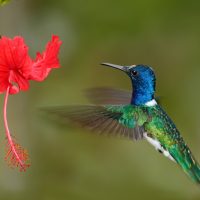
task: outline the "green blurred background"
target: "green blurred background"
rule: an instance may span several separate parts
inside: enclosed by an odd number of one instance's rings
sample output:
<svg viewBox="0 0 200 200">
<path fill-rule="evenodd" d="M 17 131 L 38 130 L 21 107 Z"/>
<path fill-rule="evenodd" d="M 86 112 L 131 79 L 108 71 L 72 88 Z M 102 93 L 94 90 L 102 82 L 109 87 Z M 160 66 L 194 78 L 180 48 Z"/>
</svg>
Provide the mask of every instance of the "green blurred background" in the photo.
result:
<svg viewBox="0 0 200 200">
<path fill-rule="evenodd" d="M 198 160 L 200 160 L 200 86 L 200 65 L 199 61 L 200 49 L 200 1 L 146 0 L 125 0 L 121 1 L 107 0 L 96 1 L 92 0 L 42 0 L 12 0 L 10 3 L 0 8 L 0 34 L 11 37 L 22 34 L 30 48 L 30 53 L 34 58 L 36 51 L 43 51 L 46 42 L 50 40 L 52 34 L 58 34 L 63 42 L 60 54 L 62 68 L 53 71 L 43 83 L 32 82 L 28 92 L 10 96 L 9 103 L 9 123 L 13 134 L 23 146 L 29 150 L 32 165 L 25 173 L 21 173 L 17 170 L 10 169 L 4 161 L 4 154 L 5 138 L 2 117 L 0 125 L 1 136 L 0 165 L 0 199 L 39 200 L 122 200 L 142 199 L 183 200 L 200 200 L 200 187 L 193 184 L 175 164 L 159 154 L 146 141 L 135 142 L 113 138 L 101 137 L 79 129 L 67 126 L 39 111 L 38 108 L 42 106 L 88 103 L 82 92 L 86 88 L 98 86 L 108 86 L 129 89 L 130 85 L 129 79 L 123 74 L 118 71 L 100 66 L 101 61 L 127 65 L 144 63 L 154 67 L 157 77 L 157 95 L 162 97 L 162 104 L 177 125 L 186 141 Z M 3 107 L 3 94 L 0 101 Z"/>
</svg>

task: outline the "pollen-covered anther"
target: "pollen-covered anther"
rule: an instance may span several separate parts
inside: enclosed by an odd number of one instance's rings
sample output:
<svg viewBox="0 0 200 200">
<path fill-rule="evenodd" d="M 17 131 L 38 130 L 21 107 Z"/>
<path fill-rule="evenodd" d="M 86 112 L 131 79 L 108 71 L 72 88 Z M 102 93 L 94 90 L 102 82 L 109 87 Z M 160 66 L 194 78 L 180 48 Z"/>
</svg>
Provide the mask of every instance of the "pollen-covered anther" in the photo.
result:
<svg viewBox="0 0 200 200">
<path fill-rule="evenodd" d="M 12 147 L 8 142 L 6 146 L 6 151 L 7 153 L 5 157 L 5 159 L 8 163 L 9 166 L 15 168 L 13 167 L 18 167 L 20 171 L 26 171 L 26 170 L 30 165 L 29 160 L 29 156 L 27 150 L 23 148 L 17 143 L 13 142 L 12 145 Z"/>
</svg>

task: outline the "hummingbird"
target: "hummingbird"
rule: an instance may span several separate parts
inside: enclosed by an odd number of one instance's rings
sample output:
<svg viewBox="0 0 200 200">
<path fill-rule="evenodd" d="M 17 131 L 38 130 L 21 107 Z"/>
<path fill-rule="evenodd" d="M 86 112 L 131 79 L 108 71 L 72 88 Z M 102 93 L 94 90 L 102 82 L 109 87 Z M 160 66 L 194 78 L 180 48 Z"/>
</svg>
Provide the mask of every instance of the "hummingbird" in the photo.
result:
<svg viewBox="0 0 200 200">
<path fill-rule="evenodd" d="M 144 139 L 154 146 L 157 151 L 179 165 L 186 174 L 196 183 L 200 184 L 200 167 L 180 133 L 171 119 L 159 104 L 155 97 L 156 77 L 153 69 L 149 66 L 141 64 L 128 66 L 124 66 L 108 63 L 102 63 L 102 65 L 117 69 L 125 73 L 130 78 L 132 85 L 132 90 L 131 92 L 119 89 L 105 88 L 93 88 L 88 91 L 88 95 L 93 101 L 94 105 L 68 106 L 59 106 L 50 110 L 64 119 L 70 120 L 94 132 L 97 132 L 101 134 L 107 134 L 117 136 L 122 136 L 134 140 L 139 140 Z"/>
</svg>

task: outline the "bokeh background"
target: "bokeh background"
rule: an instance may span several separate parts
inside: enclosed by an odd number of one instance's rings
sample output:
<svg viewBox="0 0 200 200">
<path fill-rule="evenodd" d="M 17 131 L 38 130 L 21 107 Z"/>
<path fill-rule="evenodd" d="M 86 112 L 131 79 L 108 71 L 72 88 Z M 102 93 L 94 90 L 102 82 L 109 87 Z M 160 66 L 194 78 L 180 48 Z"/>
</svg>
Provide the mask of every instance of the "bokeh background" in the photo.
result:
<svg viewBox="0 0 200 200">
<path fill-rule="evenodd" d="M 34 199 L 43 200 L 121 200 L 144 199 L 155 200 L 159 199 L 166 200 L 200 200 L 200 187 L 193 184 L 177 166 L 158 153 L 145 141 L 135 142 L 113 138 L 101 137 L 68 125 L 63 124 L 44 113 L 39 111 L 39 107 L 72 104 L 84 104 L 89 103 L 83 94 L 83 90 L 91 87 L 106 86 L 130 89 L 130 83 L 128 78 L 118 71 L 100 66 L 99 63 L 106 62 L 127 65 L 144 63 L 154 67 L 157 77 L 157 95 L 161 96 L 162 104 L 176 124 L 198 160 L 200 161 L 200 65 L 199 59 L 200 55 L 200 2 L 196 1 L 150 0 L 125 0 L 121 1 L 105 0 L 98 1 L 90 0 L 12 0 L 10 3 L 0 8 L 0 34 L 11 37 L 22 34 L 30 48 L 30 54 L 34 57 L 36 52 L 44 49 L 46 42 L 50 40 L 52 34 L 58 34 L 63 42 L 60 54 L 60 60 L 62 68 L 53 71 L 43 83 L 32 82 L 29 91 L 10 96 L 9 103 L 9 123 L 13 134 L 22 145 L 29 150 L 32 165 L 25 173 L 21 173 L 16 169 L 11 169 L 4 161 L 5 132 L 3 126 L 3 117 L 0 121 L 0 129 L 1 135 L 0 144 L 0 199 L 5 200 L 9 199 L 30 200 Z M 0 99 L 0 105 L 3 105 L 3 93 Z"/>
</svg>

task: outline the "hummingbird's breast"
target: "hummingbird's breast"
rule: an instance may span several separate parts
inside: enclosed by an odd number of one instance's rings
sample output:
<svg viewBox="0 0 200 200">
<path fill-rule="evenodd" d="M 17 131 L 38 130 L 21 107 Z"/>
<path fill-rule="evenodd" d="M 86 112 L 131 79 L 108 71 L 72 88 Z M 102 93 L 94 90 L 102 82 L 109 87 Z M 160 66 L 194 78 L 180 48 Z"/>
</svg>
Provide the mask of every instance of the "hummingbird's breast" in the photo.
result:
<svg viewBox="0 0 200 200">
<path fill-rule="evenodd" d="M 151 144 L 155 147 L 155 149 L 170 159 L 174 161 L 176 161 L 174 159 L 169 152 L 171 147 L 176 144 L 180 141 L 182 141 L 182 139 L 176 127 L 172 121 L 159 105 L 155 105 L 157 106 L 150 107 L 148 108 L 149 116 L 151 116 L 150 121 L 145 124 L 145 128 L 146 132 L 143 137 Z"/>
</svg>

